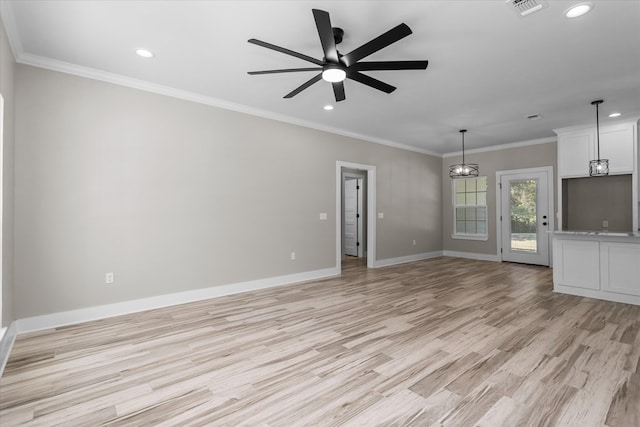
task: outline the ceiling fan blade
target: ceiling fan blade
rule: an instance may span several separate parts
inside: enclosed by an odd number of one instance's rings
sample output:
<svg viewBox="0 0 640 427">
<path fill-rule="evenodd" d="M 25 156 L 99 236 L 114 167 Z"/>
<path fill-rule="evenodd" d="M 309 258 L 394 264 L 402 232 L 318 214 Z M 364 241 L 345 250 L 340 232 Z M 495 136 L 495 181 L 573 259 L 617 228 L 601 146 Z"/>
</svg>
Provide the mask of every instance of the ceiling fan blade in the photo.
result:
<svg viewBox="0 0 640 427">
<path fill-rule="evenodd" d="M 311 62 L 317 65 L 322 66 L 323 62 L 319 60 L 314 58 L 294 51 L 271 44 L 260 40 L 254 39 L 249 39 L 248 42 L 256 45 L 277 51 L 288 55 L 293 56 L 306 61 Z"/>
<path fill-rule="evenodd" d="M 389 70 L 417 70 L 426 69 L 428 65 L 428 61 L 419 61 L 384 61 L 362 62 L 356 63 L 349 68 L 349 70 L 358 71 Z"/>
<path fill-rule="evenodd" d="M 342 101 L 346 99 L 344 87 L 344 83 L 345 82 L 341 81 L 340 82 L 336 82 L 332 83 L 333 88 L 336 101 L 338 102 Z"/>
<path fill-rule="evenodd" d="M 318 67 L 317 67 L 313 67 L 311 68 L 307 68 L 285 69 L 270 70 L 254 71 L 249 71 L 247 74 L 252 75 L 271 74 L 280 73 L 301 72 L 312 71 L 319 71 L 323 69 Z"/>
<path fill-rule="evenodd" d="M 347 77 L 351 79 L 386 93 L 392 93 L 397 88 L 381 81 L 356 71 L 354 72 L 348 73 Z"/>
<path fill-rule="evenodd" d="M 328 12 L 316 9 L 312 9 L 317 29 L 320 39 L 326 62 L 339 63 L 339 59 L 329 15 Z"/>
<path fill-rule="evenodd" d="M 284 96 L 284 98 L 291 98 L 307 88 L 322 79 L 322 74 L 320 73 L 314 77 L 303 84 L 291 92 Z"/>
<path fill-rule="evenodd" d="M 361 59 L 392 44 L 413 33 L 411 30 L 406 24 L 402 23 L 390 30 L 363 45 L 342 57 L 342 60 L 346 65 L 348 67 L 354 64 Z"/>
</svg>

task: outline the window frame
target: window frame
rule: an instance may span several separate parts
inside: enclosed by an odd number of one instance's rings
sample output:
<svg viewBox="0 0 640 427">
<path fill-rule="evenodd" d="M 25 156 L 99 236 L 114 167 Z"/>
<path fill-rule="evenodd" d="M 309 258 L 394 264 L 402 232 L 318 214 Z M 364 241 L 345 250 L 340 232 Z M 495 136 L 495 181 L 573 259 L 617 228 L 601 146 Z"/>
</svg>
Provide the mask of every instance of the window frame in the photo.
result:
<svg viewBox="0 0 640 427">
<path fill-rule="evenodd" d="M 451 194 L 453 223 L 452 227 L 453 231 L 451 235 L 452 239 L 487 241 L 489 234 L 488 201 L 486 197 L 483 205 L 474 204 L 476 205 L 458 205 L 456 202 L 456 183 L 460 181 L 465 181 L 465 186 L 467 180 L 477 180 L 483 178 L 486 180 L 486 186 L 487 190 L 486 192 L 488 195 L 489 184 L 487 176 L 480 176 L 472 178 L 461 178 L 452 180 Z M 485 216 L 484 220 L 485 226 L 485 233 L 459 233 L 457 230 L 457 214 L 456 209 L 461 207 L 466 208 L 485 208 Z M 476 194 L 478 193 L 476 188 Z"/>
</svg>

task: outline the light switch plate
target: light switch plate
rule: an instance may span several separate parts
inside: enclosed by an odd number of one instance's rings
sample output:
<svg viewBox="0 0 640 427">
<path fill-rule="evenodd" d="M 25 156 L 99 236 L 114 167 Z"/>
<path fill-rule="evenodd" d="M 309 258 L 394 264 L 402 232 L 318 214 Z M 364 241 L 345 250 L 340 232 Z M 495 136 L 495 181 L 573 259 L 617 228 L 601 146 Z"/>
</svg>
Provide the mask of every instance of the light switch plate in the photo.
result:
<svg viewBox="0 0 640 427">
<path fill-rule="evenodd" d="M 327 213 L 320 213 L 319 215 L 319 219 L 322 220 L 327 220 Z"/>
<path fill-rule="evenodd" d="M 379 212 L 378 215 L 378 219 L 384 219 L 384 214 L 383 212 Z"/>
</svg>

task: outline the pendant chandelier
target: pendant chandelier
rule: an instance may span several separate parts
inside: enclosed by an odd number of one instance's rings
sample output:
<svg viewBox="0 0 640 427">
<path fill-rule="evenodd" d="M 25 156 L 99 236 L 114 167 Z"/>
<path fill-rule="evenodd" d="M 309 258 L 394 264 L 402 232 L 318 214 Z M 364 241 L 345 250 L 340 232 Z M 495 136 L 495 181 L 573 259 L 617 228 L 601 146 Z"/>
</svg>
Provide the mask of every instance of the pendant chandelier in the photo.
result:
<svg viewBox="0 0 640 427">
<path fill-rule="evenodd" d="M 596 106 L 596 121 L 597 129 L 596 127 L 597 139 L 597 159 L 589 161 L 589 172 L 590 176 L 607 176 L 609 173 L 609 160 L 600 158 L 599 131 L 599 104 L 603 103 L 603 100 L 597 100 L 590 103 Z"/>
<path fill-rule="evenodd" d="M 462 163 L 449 166 L 449 176 L 453 179 L 466 178 L 479 177 L 479 165 L 475 163 L 465 163 L 464 144 L 464 135 L 467 131 L 465 128 L 459 131 L 462 135 Z"/>
</svg>

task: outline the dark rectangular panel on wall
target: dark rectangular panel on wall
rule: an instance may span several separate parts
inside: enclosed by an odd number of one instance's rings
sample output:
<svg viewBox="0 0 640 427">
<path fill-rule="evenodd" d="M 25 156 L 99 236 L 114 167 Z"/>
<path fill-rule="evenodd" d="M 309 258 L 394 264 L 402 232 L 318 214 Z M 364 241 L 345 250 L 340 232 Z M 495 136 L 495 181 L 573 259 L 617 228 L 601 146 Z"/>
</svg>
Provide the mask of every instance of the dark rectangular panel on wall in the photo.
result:
<svg viewBox="0 0 640 427">
<path fill-rule="evenodd" d="M 571 231 L 600 231 L 604 230 L 624 232 L 632 231 L 632 175 L 626 174 L 624 175 L 612 175 L 604 177 L 595 177 L 573 178 L 563 180 L 563 229 Z M 608 224 L 606 227 L 604 223 L 605 220 Z"/>
</svg>

